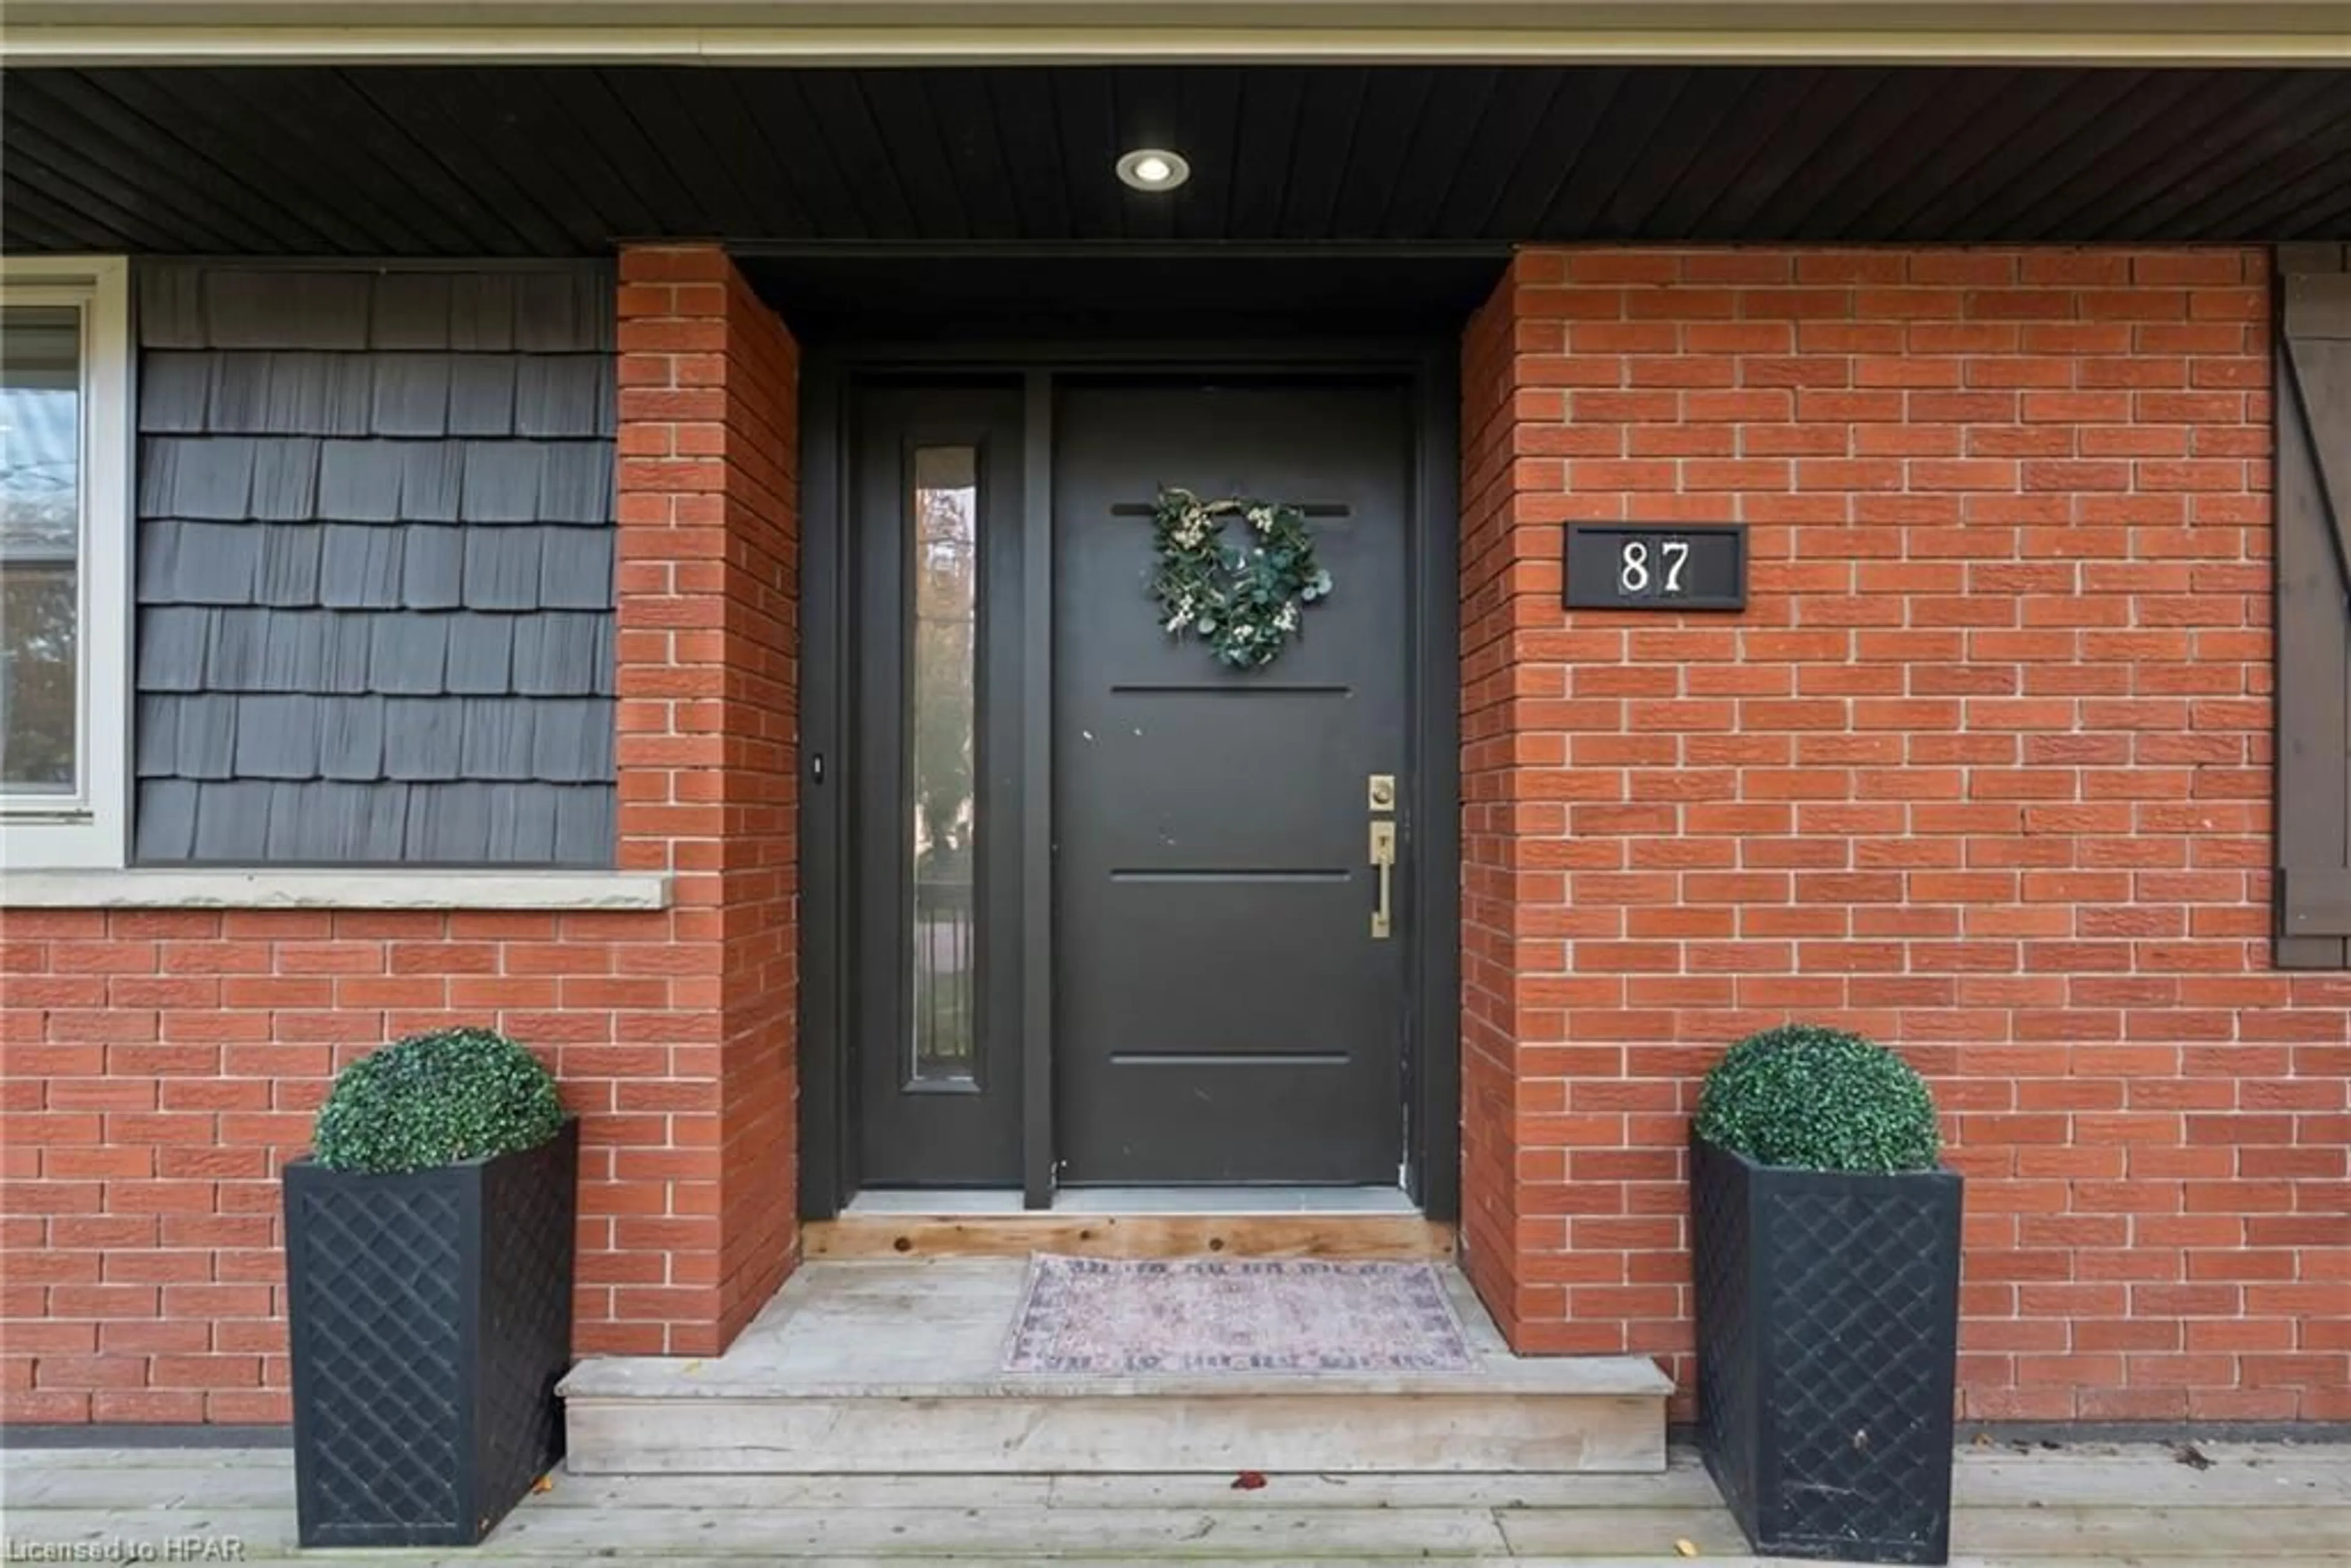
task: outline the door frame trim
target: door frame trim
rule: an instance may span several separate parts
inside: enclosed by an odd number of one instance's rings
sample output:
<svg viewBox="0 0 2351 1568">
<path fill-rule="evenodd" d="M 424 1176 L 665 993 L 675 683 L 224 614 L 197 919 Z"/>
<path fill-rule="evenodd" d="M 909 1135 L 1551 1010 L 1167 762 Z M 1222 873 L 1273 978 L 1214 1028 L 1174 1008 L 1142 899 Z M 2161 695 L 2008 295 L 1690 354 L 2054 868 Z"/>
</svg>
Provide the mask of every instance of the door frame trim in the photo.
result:
<svg viewBox="0 0 2351 1568">
<path fill-rule="evenodd" d="M 1460 1201 L 1460 713 L 1458 570 L 1458 338 L 1419 335 L 1209 341 L 1154 339 L 915 340 L 867 339 L 807 345 L 801 365 L 800 827 L 799 1217 L 831 1220 L 860 1186 L 848 1043 L 850 868 L 845 857 L 848 816 L 838 761 L 849 738 L 848 674 L 853 622 L 848 601 L 850 395 L 863 379 L 982 375 L 1023 388 L 1030 416 L 1024 430 L 1025 575 L 1051 572 L 1051 396 L 1056 374 L 1338 372 L 1394 376 L 1408 384 L 1415 409 L 1409 563 L 1412 630 L 1407 677 L 1413 731 L 1406 799 L 1430 804 L 1412 820 L 1416 837 L 1402 894 L 1411 922 L 1406 973 L 1413 1010 L 1405 1048 L 1407 1188 L 1429 1221 L 1458 1219 Z M 1050 873 L 1050 813 L 1040 808 L 1025 813 L 1023 992 L 1029 1004 L 1024 1043 L 1024 1127 L 1050 1127 L 1051 960 Z M 1024 666 L 1024 795 L 1032 806 L 1050 805 L 1050 693 L 1027 689 L 1049 665 L 1050 619 L 1031 611 Z M 1031 1206 L 1050 1200 L 1050 1153 L 1043 1137 L 1025 1137 L 1021 1185 Z"/>
</svg>

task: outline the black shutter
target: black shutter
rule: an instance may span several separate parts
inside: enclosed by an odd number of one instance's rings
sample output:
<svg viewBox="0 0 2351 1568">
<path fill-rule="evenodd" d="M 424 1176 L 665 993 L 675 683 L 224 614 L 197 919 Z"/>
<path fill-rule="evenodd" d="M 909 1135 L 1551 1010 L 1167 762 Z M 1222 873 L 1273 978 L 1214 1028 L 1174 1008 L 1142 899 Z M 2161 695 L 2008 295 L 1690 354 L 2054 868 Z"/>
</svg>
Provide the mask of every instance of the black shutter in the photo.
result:
<svg viewBox="0 0 2351 1568">
<path fill-rule="evenodd" d="M 2351 246 L 2299 246 L 2280 250 L 2282 314 L 2275 410 L 2276 425 L 2277 964 L 2287 968 L 2336 968 L 2351 958 Z"/>
</svg>

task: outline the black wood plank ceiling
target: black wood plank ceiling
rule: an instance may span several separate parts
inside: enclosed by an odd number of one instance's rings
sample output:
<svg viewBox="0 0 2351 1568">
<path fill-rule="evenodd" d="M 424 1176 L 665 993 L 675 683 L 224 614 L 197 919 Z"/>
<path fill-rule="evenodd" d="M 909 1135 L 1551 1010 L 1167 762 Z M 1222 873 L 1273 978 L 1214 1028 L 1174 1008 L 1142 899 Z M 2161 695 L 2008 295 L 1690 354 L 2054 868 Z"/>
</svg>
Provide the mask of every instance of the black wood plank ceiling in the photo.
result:
<svg viewBox="0 0 2351 1568">
<path fill-rule="evenodd" d="M 627 239 L 716 235 L 746 247 L 939 243 L 1505 244 L 1518 240 L 2093 241 L 2290 240 L 2351 236 L 2351 71 L 2218 68 L 1495 67 L 837 68 L 306 67 L 9 69 L 0 82 L 0 241 L 9 251 L 115 250 L 225 255 L 550 256 L 599 254 Z M 1184 152 L 1196 173 L 1180 192 L 1147 197 L 1116 184 L 1114 158 L 1141 144 Z"/>
</svg>

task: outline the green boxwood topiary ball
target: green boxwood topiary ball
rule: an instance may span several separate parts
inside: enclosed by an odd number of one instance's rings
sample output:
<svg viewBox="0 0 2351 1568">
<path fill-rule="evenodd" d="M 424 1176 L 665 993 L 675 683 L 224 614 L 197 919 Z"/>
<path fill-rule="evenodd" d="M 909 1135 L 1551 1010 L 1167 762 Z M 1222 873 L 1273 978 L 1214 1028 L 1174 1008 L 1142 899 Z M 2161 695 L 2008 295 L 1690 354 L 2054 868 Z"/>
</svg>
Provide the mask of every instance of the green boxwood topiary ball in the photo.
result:
<svg viewBox="0 0 2351 1568">
<path fill-rule="evenodd" d="M 1759 1032 L 1735 1044 L 1707 1076 L 1700 1097 L 1696 1132 L 1708 1142 L 1768 1165 L 1828 1171 L 1889 1173 L 1932 1168 L 1938 1160 L 1939 1135 L 1935 1105 L 1927 1084 L 1908 1064 L 1889 1050 L 1854 1033 L 1792 1022 Z"/>
<path fill-rule="evenodd" d="M 341 1071 L 317 1119 L 313 1153 L 319 1164 L 336 1170 L 378 1173 L 410 1172 L 533 1148 L 557 1136 L 563 1116 L 554 1079 L 526 1048 L 492 1030 L 462 1027 L 412 1036 L 373 1052 Z"/>
</svg>

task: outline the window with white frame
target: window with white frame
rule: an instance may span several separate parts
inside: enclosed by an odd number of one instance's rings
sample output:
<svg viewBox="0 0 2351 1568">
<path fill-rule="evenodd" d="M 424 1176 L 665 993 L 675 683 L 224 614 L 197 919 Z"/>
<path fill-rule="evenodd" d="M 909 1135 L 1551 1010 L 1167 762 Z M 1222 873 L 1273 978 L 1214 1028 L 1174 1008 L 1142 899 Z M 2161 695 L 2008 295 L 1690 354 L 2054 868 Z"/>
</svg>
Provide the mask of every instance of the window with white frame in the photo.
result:
<svg viewBox="0 0 2351 1568">
<path fill-rule="evenodd" d="M 113 866 L 122 864 L 128 706 L 130 394 L 127 266 L 120 258 L 12 258 L 0 262 L 0 863 L 11 868 Z"/>
</svg>

